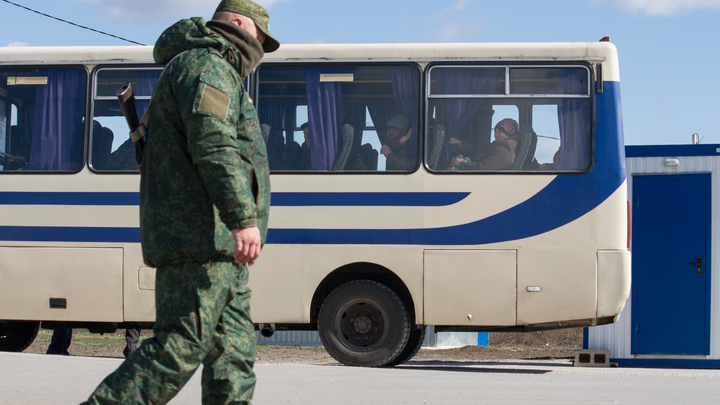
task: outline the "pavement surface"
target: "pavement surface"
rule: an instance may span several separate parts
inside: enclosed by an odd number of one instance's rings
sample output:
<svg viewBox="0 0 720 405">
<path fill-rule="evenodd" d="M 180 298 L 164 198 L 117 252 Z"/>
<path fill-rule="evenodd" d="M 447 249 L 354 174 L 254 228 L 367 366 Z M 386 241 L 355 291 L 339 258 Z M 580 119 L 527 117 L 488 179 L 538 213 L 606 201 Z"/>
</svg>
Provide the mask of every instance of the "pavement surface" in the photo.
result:
<svg viewBox="0 0 720 405">
<path fill-rule="evenodd" d="M 720 370 L 605 368 L 574 367 L 567 361 L 461 362 L 434 361 L 430 362 L 412 361 L 400 367 L 381 369 L 357 368 L 334 365 L 283 364 L 258 364 L 255 368 L 258 379 L 253 403 L 257 405 L 270 404 L 539 404 L 716 404 L 720 401 Z M 84 400 L 100 382 L 123 361 L 118 359 L 14 353 L 0 353 L 0 405 L 77 404 Z M 184 389 L 171 401 L 171 405 L 200 404 L 200 372 L 196 373 Z"/>
</svg>

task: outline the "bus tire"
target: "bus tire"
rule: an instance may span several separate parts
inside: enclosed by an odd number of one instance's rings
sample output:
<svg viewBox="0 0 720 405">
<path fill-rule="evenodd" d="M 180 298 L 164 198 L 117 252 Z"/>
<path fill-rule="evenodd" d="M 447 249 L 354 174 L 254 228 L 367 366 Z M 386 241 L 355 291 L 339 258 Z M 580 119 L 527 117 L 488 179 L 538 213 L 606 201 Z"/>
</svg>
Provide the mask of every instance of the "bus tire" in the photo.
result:
<svg viewBox="0 0 720 405">
<path fill-rule="evenodd" d="M 411 330 L 409 337 L 408 342 L 402 352 L 396 358 L 385 366 L 390 367 L 405 363 L 415 356 L 423 345 L 425 337 L 426 327 L 427 326 L 423 325 L 418 329 Z"/>
<path fill-rule="evenodd" d="M 410 335 L 410 322 L 406 306 L 396 293 L 383 284 L 368 280 L 357 280 L 343 284 L 332 291 L 322 304 L 318 318 L 319 337 L 328 353 L 339 362 L 351 366 L 374 367 L 386 366 L 399 356 L 406 346 Z"/>
<path fill-rule="evenodd" d="M 7 352 L 21 352 L 31 345 L 39 332 L 40 322 L 30 321 L 13 321 L 11 322 L 0 322 L 0 351 Z"/>
</svg>

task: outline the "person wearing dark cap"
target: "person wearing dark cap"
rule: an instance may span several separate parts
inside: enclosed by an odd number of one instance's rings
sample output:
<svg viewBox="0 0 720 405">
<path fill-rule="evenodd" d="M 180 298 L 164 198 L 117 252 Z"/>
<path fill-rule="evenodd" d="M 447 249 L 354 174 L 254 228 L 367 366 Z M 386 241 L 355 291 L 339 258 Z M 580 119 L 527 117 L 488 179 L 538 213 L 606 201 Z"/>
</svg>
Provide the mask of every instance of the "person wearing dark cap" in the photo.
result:
<svg viewBox="0 0 720 405">
<path fill-rule="evenodd" d="M 495 140 L 487 146 L 475 152 L 471 145 L 451 137 L 448 142 L 449 142 L 454 153 L 459 154 L 450 161 L 449 170 L 501 170 L 509 168 L 514 162 L 516 154 L 516 149 L 519 143 L 518 132 L 518 124 L 514 119 L 506 118 L 497 123 L 494 129 L 494 134 Z M 463 157 L 468 155 L 469 159 Z"/>
<path fill-rule="evenodd" d="M 144 261 L 156 269 L 154 337 L 148 339 L 96 388 L 86 402 L 90 404 L 164 404 L 171 401 L 202 363 L 202 404 L 250 404 L 254 389 L 255 333 L 249 310 L 248 267 L 257 260 L 266 237 L 270 195 L 268 162 L 256 111 L 243 85 L 243 78 L 249 74 L 265 53 L 275 51 L 280 45 L 268 32 L 268 12 L 250 0 L 222 0 L 209 23 L 198 17 L 179 21 L 163 32 L 154 48 L 154 62 L 167 65 L 155 88 L 150 106 L 147 139 L 140 172 L 140 235 Z"/>
<path fill-rule="evenodd" d="M 409 121 L 403 116 L 394 116 L 388 121 L 386 129 L 386 141 L 381 148 L 380 153 L 386 157 L 386 170 L 412 170 L 416 165 L 416 156 L 408 156 L 408 149 L 412 128 Z"/>
</svg>

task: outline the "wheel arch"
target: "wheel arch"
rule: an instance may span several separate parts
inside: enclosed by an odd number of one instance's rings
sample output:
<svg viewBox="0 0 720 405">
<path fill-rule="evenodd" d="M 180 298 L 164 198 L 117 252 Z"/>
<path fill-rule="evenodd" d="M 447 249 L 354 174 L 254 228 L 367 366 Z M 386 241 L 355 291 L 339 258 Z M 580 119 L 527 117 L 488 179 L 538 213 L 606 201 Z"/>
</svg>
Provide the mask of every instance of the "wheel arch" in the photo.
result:
<svg viewBox="0 0 720 405">
<path fill-rule="evenodd" d="M 328 274 L 318 286 L 315 291 L 311 301 L 310 312 L 310 320 L 312 328 L 316 330 L 319 311 L 322 304 L 328 295 L 338 287 L 348 282 L 356 280 L 371 280 L 382 284 L 393 290 L 400 298 L 404 303 L 411 318 L 411 325 L 417 324 L 417 319 L 414 300 L 405 282 L 392 271 L 384 266 L 375 263 L 367 262 L 356 262 L 342 266 Z"/>
</svg>

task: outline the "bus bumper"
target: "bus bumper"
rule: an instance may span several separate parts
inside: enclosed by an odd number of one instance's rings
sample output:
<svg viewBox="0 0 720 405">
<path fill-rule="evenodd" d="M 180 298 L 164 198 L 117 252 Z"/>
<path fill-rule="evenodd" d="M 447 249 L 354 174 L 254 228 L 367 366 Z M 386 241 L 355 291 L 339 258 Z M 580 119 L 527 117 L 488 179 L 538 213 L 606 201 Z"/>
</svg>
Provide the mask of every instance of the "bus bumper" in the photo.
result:
<svg viewBox="0 0 720 405">
<path fill-rule="evenodd" d="M 630 251 L 624 250 L 598 250 L 597 255 L 597 305 L 596 316 L 598 319 L 611 317 L 616 320 L 623 308 L 630 293 L 631 281 L 631 255 Z"/>
</svg>

